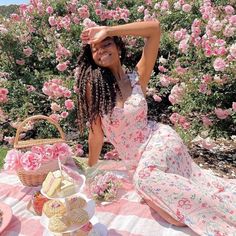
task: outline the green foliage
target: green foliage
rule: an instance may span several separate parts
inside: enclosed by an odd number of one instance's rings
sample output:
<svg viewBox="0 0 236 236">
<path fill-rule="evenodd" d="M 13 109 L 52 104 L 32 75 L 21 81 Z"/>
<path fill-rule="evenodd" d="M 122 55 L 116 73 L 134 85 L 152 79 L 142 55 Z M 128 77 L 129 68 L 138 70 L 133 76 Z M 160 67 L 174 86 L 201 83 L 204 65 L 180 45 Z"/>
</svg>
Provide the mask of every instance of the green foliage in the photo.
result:
<svg viewBox="0 0 236 236">
<path fill-rule="evenodd" d="M 2 168 L 4 163 L 4 159 L 7 153 L 7 149 L 2 147 L 0 147 L 0 171 Z"/>
<path fill-rule="evenodd" d="M 66 99 L 71 98 L 77 106 L 76 93 L 74 92 L 75 72 L 77 65 L 77 59 L 82 46 L 80 35 L 83 28 L 82 21 L 77 10 L 85 5 L 89 8 L 89 18 L 100 25 L 114 25 L 146 19 L 145 11 L 137 11 L 138 7 L 143 5 L 150 17 L 156 18 L 160 21 L 162 32 L 159 54 L 149 85 L 152 91 L 147 97 L 149 109 L 149 117 L 156 120 L 170 124 L 169 117 L 174 111 L 182 116 L 191 124 L 188 130 L 179 125 L 175 125 L 178 131 L 186 141 L 191 139 L 206 129 L 211 136 L 230 136 L 235 134 L 235 126 L 236 120 L 235 113 L 232 109 L 232 103 L 236 101 L 235 60 L 229 63 L 223 72 L 213 69 L 213 61 L 218 57 L 225 59 L 228 54 L 221 56 L 206 56 L 202 42 L 197 47 L 192 40 L 192 24 L 196 19 L 201 22 L 199 38 L 208 38 L 206 31 L 208 20 L 202 18 L 201 8 L 202 1 L 189 1 L 192 7 L 191 12 L 187 13 L 174 7 L 175 0 L 169 1 L 169 10 L 162 10 L 154 5 L 163 1 L 153 1 L 152 5 L 145 4 L 144 0 L 118 0 L 109 5 L 107 1 L 101 1 L 102 9 L 107 11 L 121 9 L 128 9 L 130 15 L 126 18 L 102 20 L 95 10 L 95 1 L 80 0 L 76 6 L 70 6 L 71 1 L 65 0 L 52 0 L 43 2 L 45 10 L 50 4 L 54 12 L 50 14 L 44 11 L 40 12 L 36 7 L 28 14 L 29 18 L 21 16 L 18 10 L 15 11 L 22 17 L 19 21 L 11 19 L 1 20 L 8 32 L 0 33 L 0 73 L 8 73 L 4 76 L 0 75 L 0 86 L 8 89 L 8 101 L 1 107 L 6 117 L 2 119 L 0 109 L 1 137 L 14 136 L 15 132 L 12 123 L 21 121 L 27 117 L 35 114 L 52 115 L 58 115 L 60 118 L 59 122 L 68 135 L 68 139 L 72 139 L 69 134 L 77 131 L 76 108 L 67 111 L 64 104 Z M 140 38 L 124 37 L 128 53 L 125 64 L 128 69 L 133 69 L 141 56 L 144 40 Z M 72 92 L 70 97 L 50 97 L 42 92 L 45 82 L 60 79 L 62 87 L 67 88 Z M 52 137 L 56 135 L 54 129 L 44 126 L 36 126 L 26 134 L 31 137 Z M 174 104 L 168 100 L 175 85 L 184 86 L 185 91 L 182 100 Z M 213 1 L 214 9 L 219 20 L 223 21 L 225 16 L 224 7 L 227 3 L 235 6 L 235 1 L 226 2 L 220 1 Z M 180 40 L 175 40 L 174 33 L 181 29 L 185 30 L 188 37 L 187 44 L 188 48 L 185 53 L 180 50 Z M 225 37 L 222 32 L 211 32 L 215 38 L 224 40 L 229 54 L 229 46 L 235 43 L 235 36 Z M 220 120 L 215 113 L 215 108 L 227 109 L 233 111 L 226 119 Z M 56 52 L 60 45 L 70 51 L 70 55 L 58 59 Z M 88 149 L 87 138 L 88 134 L 86 130 L 84 136 L 76 137 L 77 141 L 82 144 L 86 153 Z M 204 75 L 209 75 L 212 79 L 207 85 L 206 91 L 200 92 Z M 212 120 L 212 126 L 206 128 L 201 120 L 204 115 Z M 165 87 L 160 81 L 163 76 L 175 80 Z M 68 62 L 68 68 L 64 71 L 58 71 L 57 65 L 66 61 Z M 61 24 L 52 27 L 48 20 L 52 17 Z M 51 106 L 53 102 L 61 106 L 59 111 L 52 111 Z M 160 95 L 163 101 L 158 103 L 153 100 L 153 95 Z M 24 54 L 24 48 L 32 48 L 32 54 L 28 56 Z M 8 10 L 3 7 L 5 16 L 9 16 L 11 5 Z M 178 73 L 177 67 L 185 69 L 185 73 Z M 60 115 L 64 112 L 70 113 L 65 119 Z M 162 73 L 159 66 L 164 66 L 167 71 Z M 164 58 L 167 62 L 162 64 L 159 58 Z M 110 150 L 111 146 L 107 145 L 103 151 Z M 80 22 L 75 23 L 75 15 Z M 70 23 L 66 26 L 68 19 Z"/>
<path fill-rule="evenodd" d="M 9 17 L 10 15 L 11 14 L 17 11 L 19 7 L 19 5 L 15 5 L 11 4 L 13 5 L 4 6 L 0 6 L 0 16 L 5 17 Z"/>
</svg>

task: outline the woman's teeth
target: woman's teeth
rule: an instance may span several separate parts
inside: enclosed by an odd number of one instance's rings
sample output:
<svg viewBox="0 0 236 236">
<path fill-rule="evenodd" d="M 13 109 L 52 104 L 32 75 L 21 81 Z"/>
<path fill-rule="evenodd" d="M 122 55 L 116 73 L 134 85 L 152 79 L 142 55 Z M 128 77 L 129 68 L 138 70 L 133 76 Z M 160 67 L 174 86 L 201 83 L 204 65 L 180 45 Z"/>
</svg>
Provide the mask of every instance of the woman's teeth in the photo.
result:
<svg viewBox="0 0 236 236">
<path fill-rule="evenodd" d="M 100 60 L 105 60 L 109 57 L 110 57 L 111 54 L 107 53 L 103 54 L 100 58 Z"/>
</svg>

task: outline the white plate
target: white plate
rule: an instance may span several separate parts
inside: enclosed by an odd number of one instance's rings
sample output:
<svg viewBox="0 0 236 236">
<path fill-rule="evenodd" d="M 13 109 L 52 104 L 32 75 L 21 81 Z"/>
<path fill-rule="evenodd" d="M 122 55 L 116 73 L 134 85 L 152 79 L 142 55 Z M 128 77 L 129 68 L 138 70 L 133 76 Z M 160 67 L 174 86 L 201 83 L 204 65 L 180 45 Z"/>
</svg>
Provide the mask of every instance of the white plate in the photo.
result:
<svg viewBox="0 0 236 236">
<path fill-rule="evenodd" d="M 106 226 L 100 223 L 99 222 L 96 216 L 93 216 L 90 221 L 93 225 L 93 229 L 91 231 L 88 235 L 89 236 L 94 236 L 92 235 L 101 236 L 107 236 L 108 232 Z M 53 232 L 52 234 L 48 229 L 45 229 L 43 233 L 43 236 L 54 236 Z M 73 233 L 71 233 L 71 236 L 73 236 Z M 58 235 L 60 235 L 59 233 Z"/>
<path fill-rule="evenodd" d="M 2 222 L 0 226 L 0 234 L 2 233 L 9 224 L 11 222 L 12 216 L 13 216 L 11 207 L 3 202 L 0 202 L 0 209 L 2 212 Z"/>
</svg>

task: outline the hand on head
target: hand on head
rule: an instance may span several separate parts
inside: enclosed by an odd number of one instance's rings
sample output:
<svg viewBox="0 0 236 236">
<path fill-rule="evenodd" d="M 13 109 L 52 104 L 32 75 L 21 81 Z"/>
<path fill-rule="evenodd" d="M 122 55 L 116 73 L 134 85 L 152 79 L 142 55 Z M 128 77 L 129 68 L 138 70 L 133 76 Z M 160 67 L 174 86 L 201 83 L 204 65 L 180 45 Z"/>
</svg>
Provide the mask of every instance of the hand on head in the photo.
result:
<svg viewBox="0 0 236 236">
<path fill-rule="evenodd" d="M 87 43 L 90 44 L 96 43 L 100 42 L 107 37 L 108 37 L 108 27 L 104 26 L 99 26 L 101 27 L 93 27 L 86 29 L 82 31 L 81 36 L 80 36 L 82 41 Z"/>
</svg>

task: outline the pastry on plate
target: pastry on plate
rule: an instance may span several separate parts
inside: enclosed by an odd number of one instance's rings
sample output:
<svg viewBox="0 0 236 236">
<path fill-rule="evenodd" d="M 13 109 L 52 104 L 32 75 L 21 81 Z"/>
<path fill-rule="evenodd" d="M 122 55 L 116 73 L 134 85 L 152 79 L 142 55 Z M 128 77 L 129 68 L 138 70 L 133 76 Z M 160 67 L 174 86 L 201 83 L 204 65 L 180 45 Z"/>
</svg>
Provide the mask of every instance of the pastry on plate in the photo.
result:
<svg viewBox="0 0 236 236">
<path fill-rule="evenodd" d="M 83 209 L 78 209 L 80 208 L 76 209 L 75 209 L 69 212 L 68 213 L 68 219 L 69 219 L 71 224 L 74 225 L 74 224 L 79 225 L 83 225 L 87 222 L 89 221 L 89 217 L 88 212 Z"/>
<path fill-rule="evenodd" d="M 85 199 L 79 196 L 70 196 L 72 197 L 68 197 L 67 200 L 67 205 L 69 209 L 69 210 L 78 209 L 76 208 L 81 208 L 85 207 L 87 203 Z"/>
<path fill-rule="evenodd" d="M 69 226 L 70 228 L 70 223 L 67 217 L 63 216 L 56 215 L 52 217 L 49 220 L 49 222 L 48 227 L 50 231 L 55 232 L 63 232 L 67 230 L 68 228 Z"/>
<path fill-rule="evenodd" d="M 65 206 L 61 201 L 57 200 L 51 200 L 47 202 L 46 202 L 43 207 L 43 212 L 46 216 L 50 218 L 51 217 L 57 215 L 64 215 L 66 212 L 66 208 Z"/>
</svg>

